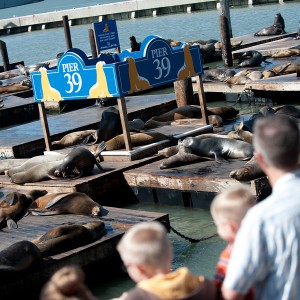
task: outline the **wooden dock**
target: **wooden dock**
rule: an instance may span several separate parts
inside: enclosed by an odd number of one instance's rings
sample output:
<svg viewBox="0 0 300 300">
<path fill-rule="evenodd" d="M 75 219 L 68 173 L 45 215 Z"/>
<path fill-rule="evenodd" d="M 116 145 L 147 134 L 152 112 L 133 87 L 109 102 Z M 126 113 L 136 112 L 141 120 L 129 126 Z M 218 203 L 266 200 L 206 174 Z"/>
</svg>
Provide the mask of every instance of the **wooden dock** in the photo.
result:
<svg viewBox="0 0 300 300">
<path fill-rule="evenodd" d="M 125 171 L 124 174 L 125 179 L 130 186 L 137 189 L 139 188 L 162 189 L 185 192 L 196 192 L 209 193 L 213 195 L 226 189 L 234 185 L 242 184 L 246 184 L 250 187 L 253 194 L 260 197 L 265 195 L 270 191 L 270 187 L 265 177 L 260 179 L 245 183 L 241 183 L 229 176 L 230 171 L 245 164 L 245 161 L 234 159 L 230 159 L 228 163 L 224 163 L 220 164 L 214 161 L 200 162 L 178 167 L 167 169 L 160 169 L 159 166 L 163 160 L 153 162 L 141 167 Z M 197 205 L 196 201 L 185 203 L 186 199 L 183 199 L 182 205 L 196 207 Z M 163 199 L 159 200 L 156 195 L 152 201 L 160 203 Z"/>
<path fill-rule="evenodd" d="M 131 210 L 104 206 L 103 209 L 103 217 L 100 218 L 105 224 L 106 231 L 104 236 L 91 243 L 63 253 L 44 258 L 41 264 L 32 268 L 22 272 L 13 277 L 1 277 L 0 290 L 1 299 L 16 299 L 16 295 L 23 296 L 27 299 L 35 299 L 28 296 L 34 293 L 38 293 L 43 285 L 55 271 L 66 265 L 78 265 L 83 267 L 97 263 L 101 265 L 101 261 L 116 254 L 116 245 L 124 233 L 134 224 L 146 221 L 158 221 L 162 222 L 168 226 L 169 222 L 169 218 L 168 214 Z M 86 223 L 95 220 L 95 218 L 85 216 L 71 215 L 43 216 L 30 216 L 25 217 L 18 222 L 18 229 L 11 230 L 6 228 L 0 231 L 0 251 L 6 248 L 16 242 L 24 240 L 30 241 L 39 236 L 45 233 L 52 228 L 63 225 L 80 224 Z"/>
<path fill-rule="evenodd" d="M 31 157 L 36 155 L 42 154 L 45 149 L 45 145 L 41 122 L 38 119 L 37 121 L 0 131 L 0 156 L 8 158 Z M 74 111 L 58 115 L 49 116 L 48 120 L 49 128 L 52 141 L 59 139 L 68 133 L 81 130 L 98 128 L 102 113 L 107 108 L 94 105 Z M 134 96 L 126 97 L 126 103 L 129 121 L 136 118 L 147 120 L 152 116 L 164 113 L 177 107 L 174 93 L 171 94 Z"/>
</svg>

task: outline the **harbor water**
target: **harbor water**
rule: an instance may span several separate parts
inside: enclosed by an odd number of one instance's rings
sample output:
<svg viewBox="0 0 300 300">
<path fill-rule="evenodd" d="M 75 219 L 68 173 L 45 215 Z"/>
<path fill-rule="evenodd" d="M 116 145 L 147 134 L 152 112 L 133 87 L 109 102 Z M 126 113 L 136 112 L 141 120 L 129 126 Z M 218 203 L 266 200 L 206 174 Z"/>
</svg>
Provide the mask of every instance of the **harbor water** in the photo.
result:
<svg viewBox="0 0 300 300">
<path fill-rule="evenodd" d="M 129 48 L 129 37 L 133 35 L 141 42 L 147 35 L 156 34 L 166 39 L 170 38 L 182 41 L 201 39 L 220 39 L 220 35 L 218 22 L 219 10 L 209 10 L 185 14 L 179 14 L 117 21 L 121 49 Z M 3 36 L 0 38 L 6 43 L 10 62 L 23 60 L 27 65 L 55 58 L 58 53 L 65 51 L 66 45 L 63 27 L 41 31 L 35 31 L 19 34 Z M 300 2 L 287 2 L 282 4 L 274 4 L 257 6 L 231 7 L 230 11 L 233 34 L 235 37 L 253 33 L 265 27 L 272 25 L 276 13 L 280 12 L 285 20 L 287 33 L 298 30 Z M 169 235 L 174 249 L 174 259 L 171 267 L 175 269 L 184 265 L 188 266 L 194 274 L 203 274 L 209 277 L 213 276 L 216 263 L 219 255 L 226 243 L 217 237 L 194 244 L 171 232 Z M 127 206 L 132 209 L 162 212 L 169 213 L 171 226 L 183 234 L 196 239 L 217 233 L 209 211 L 209 202 L 204 202 L 203 208 L 188 208 L 155 204 L 138 204 Z M 44 0 L 44 1 L 28 5 L 0 10 L 0 18 L 6 18 L 78 7 L 117 2 L 110 0 L 91 0 L 87 1 L 77 0 Z M 89 282 L 89 287 L 98 299 L 104 300 L 119 296 L 126 290 L 134 286 L 133 282 L 125 275 L 120 278 L 103 280 L 96 280 L 99 274 L 106 271 L 99 269 L 93 275 L 93 282 Z M 90 53 L 88 30 L 93 24 L 88 25 L 79 25 L 70 28 L 73 46 L 82 50 L 86 53 Z M 243 109 L 249 112 L 253 112 L 251 107 L 245 105 Z M 197 193 L 197 197 L 201 198 L 201 193 Z"/>
</svg>

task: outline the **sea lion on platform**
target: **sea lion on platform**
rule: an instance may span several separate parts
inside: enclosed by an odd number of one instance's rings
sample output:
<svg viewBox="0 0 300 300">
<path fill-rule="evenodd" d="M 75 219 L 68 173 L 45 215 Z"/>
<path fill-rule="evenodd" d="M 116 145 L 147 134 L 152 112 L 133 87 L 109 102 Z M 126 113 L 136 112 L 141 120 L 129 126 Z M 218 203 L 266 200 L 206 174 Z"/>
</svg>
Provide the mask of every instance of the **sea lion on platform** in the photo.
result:
<svg viewBox="0 0 300 300">
<path fill-rule="evenodd" d="M 225 158 L 240 158 L 244 160 L 250 159 L 253 155 L 254 150 L 252 145 L 243 141 L 231 139 L 221 138 L 207 138 L 205 139 L 189 137 L 182 141 L 183 145 L 191 150 L 195 154 L 206 157 L 214 157 L 217 162 L 221 162 L 226 161 Z"/>
<path fill-rule="evenodd" d="M 207 157 L 203 157 L 195 154 L 188 148 L 185 147 L 183 142 L 179 141 L 178 144 L 178 152 L 174 155 L 164 160 L 159 166 L 160 169 L 164 169 L 177 167 L 188 164 L 204 161 L 213 160 L 213 159 Z"/>
<path fill-rule="evenodd" d="M 105 226 L 104 222 L 99 220 L 91 222 L 84 224 L 77 224 L 61 226 L 55 227 L 51 229 L 46 233 L 40 237 L 35 239 L 32 241 L 39 249 L 43 257 L 54 255 L 71 250 L 78 247 L 91 243 L 105 233 Z"/>
<path fill-rule="evenodd" d="M 99 143 L 103 141 L 107 141 L 116 136 L 122 133 L 122 128 L 119 110 L 114 107 L 109 107 L 103 111 L 99 125 L 99 127 L 96 132 L 86 137 L 86 139 L 82 142 L 85 144 L 90 144 L 88 145 Z"/>
<path fill-rule="evenodd" d="M 146 145 L 164 140 L 170 141 L 171 142 L 175 142 L 175 140 L 173 137 L 157 132 L 142 132 L 140 133 L 132 133 L 130 134 L 132 147 L 133 146 L 141 146 Z M 123 134 L 122 134 L 113 138 L 105 143 L 107 151 L 123 149 L 125 149 L 125 142 Z"/>
<path fill-rule="evenodd" d="M 86 130 L 73 132 L 66 135 L 59 140 L 55 141 L 52 142 L 53 149 L 59 149 L 76 145 L 84 141 L 88 136 L 93 135 L 96 133 L 96 130 L 92 129 L 93 130 Z"/>
<path fill-rule="evenodd" d="M 3 86 L 2 84 L 0 87 L 0 94 L 2 93 L 6 93 L 22 91 L 28 90 L 31 89 L 27 86 L 23 85 L 19 83 L 14 83 L 12 84 Z"/>
<path fill-rule="evenodd" d="M 210 70 L 205 70 L 203 76 L 202 74 L 202 78 L 203 82 L 220 81 L 222 82 L 226 80 L 231 77 L 232 77 L 237 73 L 233 70 L 227 69 L 208 69 Z"/>
<path fill-rule="evenodd" d="M 236 138 L 236 136 L 240 137 L 241 139 L 242 140 L 248 143 L 252 144 L 253 138 L 253 133 L 247 130 L 244 130 L 244 121 L 243 118 L 239 126 L 236 127 L 234 131 L 230 131 L 227 135 L 231 138 Z"/>
<path fill-rule="evenodd" d="M 287 64 L 280 65 L 268 70 L 263 71 L 263 74 L 264 78 L 268 78 L 272 77 L 277 76 L 294 73 L 296 72 L 296 65 L 294 64 L 289 63 Z"/>
<path fill-rule="evenodd" d="M 40 164 L 44 164 L 49 162 L 53 162 L 61 160 L 65 157 L 65 155 L 58 153 L 51 153 L 53 154 L 46 155 L 42 155 L 36 156 L 26 160 L 26 161 L 22 163 L 17 166 L 11 168 L 7 171 L 7 175 L 10 177 L 15 174 L 21 172 L 29 170 L 32 167 Z"/>
<path fill-rule="evenodd" d="M 96 154 L 92 154 L 90 150 L 80 146 L 72 149 L 72 151 L 66 155 L 59 166 L 56 171 L 57 173 L 62 175 L 62 177 L 67 178 L 78 178 L 82 176 L 90 175 L 94 168 L 95 164 L 99 170 L 104 171 L 100 164 L 96 159 L 99 155 L 101 151 L 105 149 L 105 144 L 103 142 L 98 145 Z"/>
<path fill-rule="evenodd" d="M 204 120 L 201 118 L 197 119 L 193 118 L 188 118 L 190 119 L 182 119 L 176 120 L 172 122 L 165 122 L 166 124 L 164 125 L 168 125 L 169 123 L 172 125 L 191 125 L 200 126 L 204 124 Z M 223 119 L 218 115 L 209 115 L 208 118 L 209 124 L 214 126 L 215 127 L 222 127 L 223 125 Z M 161 123 L 156 123 L 159 124 Z"/>
<path fill-rule="evenodd" d="M 19 166 L 28 160 L 28 158 L 20 159 L 10 158 L 12 159 L 0 159 L 0 175 L 2 175 L 6 173 L 10 168 L 13 168 Z"/>
<path fill-rule="evenodd" d="M 285 34 L 285 23 L 283 18 L 280 13 L 277 13 L 275 16 L 273 25 L 262 29 L 255 33 L 254 36 L 267 36 L 274 35 Z"/>
<path fill-rule="evenodd" d="M 58 160 L 60 161 L 52 161 L 35 165 L 28 169 L 24 171 L 16 173 L 11 176 L 11 182 L 18 184 L 23 184 L 27 183 L 36 182 L 49 179 L 58 179 L 62 177 L 62 176 L 59 172 L 59 167 L 62 162 L 62 160 Z"/>
<path fill-rule="evenodd" d="M 242 58 L 246 59 L 237 66 L 239 67 L 253 67 L 260 66 L 260 64 L 264 61 L 264 57 L 263 56 L 259 51 L 254 50 L 251 50 L 247 51 L 242 54 Z"/>
<path fill-rule="evenodd" d="M 8 273 L 11 273 L 24 271 L 37 264 L 42 262 L 42 256 L 37 246 L 33 242 L 22 240 L 24 241 L 19 241 L 9 246 L 0 252 L 0 275 L 8 275 Z"/>
<path fill-rule="evenodd" d="M 271 57 L 276 58 L 280 58 L 294 56 L 299 56 L 300 54 L 300 49 L 283 49 L 279 50 L 273 53 Z"/>
<path fill-rule="evenodd" d="M 17 221 L 19 220 L 26 214 L 29 207 L 34 200 L 39 197 L 44 195 L 48 192 L 44 190 L 33 190 L 28 193 L 12 192 L 8 193 L 4 199 L 0 203 L 0 229 L 1 229 L 7 226 L 10 229 L 14 229 L 18 228 Z"/>
<path fill-rule="evenodd" d="M 230 175 L 230 177 L 235 179 L 239 181 L 249 181 L 254 180 L 261 177 L 265 176 L 265 174 L 262 170 L 258 164 L 256 159 L 254 155 L 245 165 L 239 168 L 232 170 L 229 175 Z"/>
<path fill-rule="evenodd" d="M 79 192 L 73 192 L 71 193 L 54 193 L 48 194 L 38 198 L 32 202 L 28 210 L 33 215 L 46 215 L 69 214 L 74 214 L 90 216 L 101 216 L 101 205 L 91 199 L 90 197 L 83 193 Z"/>
</svg>

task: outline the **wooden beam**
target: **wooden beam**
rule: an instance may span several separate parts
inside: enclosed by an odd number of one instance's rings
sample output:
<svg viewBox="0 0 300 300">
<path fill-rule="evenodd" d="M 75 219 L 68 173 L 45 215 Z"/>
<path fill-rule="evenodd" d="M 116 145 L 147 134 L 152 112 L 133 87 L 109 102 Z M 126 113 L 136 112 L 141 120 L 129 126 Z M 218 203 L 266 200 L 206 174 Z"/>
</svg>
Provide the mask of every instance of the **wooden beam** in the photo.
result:
<svg viewBox="0 0 300 300">
<path fill-rule="evenodd" d="M 118 101 L 118 107 L 119 109 L 121 122 L 122 126 L 125 145 L 127 151 L 132 150 L 132 147 L 130 134 L 128 122 L 127 111 L 124 97 L 120 97 L 117 101 Z"/>
<path fill-rule="evenodd" d="M 205 95 L 203 87 L 202 77 L 199 75 L 197 76 L 196 77 L 196 81 L 198 93 L 202 116 L 204 126 L 209 124 L 207 112 L 207 109 Z"/>
<path fill-rule="evenodd" d="M 46 114 L 45 109 L 44 103 L 43 102 L 39 102 L 38 105 L 40 117 L 41 120 L 43 133 L 46 147 L 47 152 L 52 150 L 52 146 L 51 144 L 49 128 Z"/>
</svg>

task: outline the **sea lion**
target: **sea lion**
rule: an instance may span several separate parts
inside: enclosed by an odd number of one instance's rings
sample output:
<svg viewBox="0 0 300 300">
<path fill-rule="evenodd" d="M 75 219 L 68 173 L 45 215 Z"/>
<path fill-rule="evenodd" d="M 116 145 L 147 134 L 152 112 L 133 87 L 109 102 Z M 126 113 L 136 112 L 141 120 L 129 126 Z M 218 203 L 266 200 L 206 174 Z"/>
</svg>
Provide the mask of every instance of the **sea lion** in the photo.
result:
<svg viewBox="0 0 300 300">
<path fill-rule="evenodd" d="M 90 216 L 101 216 L 101 205 L 91 199 L 90 197 L 83 193 L 77 192 L 73 192 L 71 193 L 56 193 L 48 194 L 38 198 L 32 202 L 28 210 L 32 215 L 46 215 L 69 214 L 76 214 Z"/>
<path fill-rule="evenodd" d="M 3 93 L 8 93 L 22 91 L 28 90 L 31 89 L 27 86 L 23 85 L 19 83 L 11 83 L 13 84 L 2 86 L 0 86 L 0 94 Z"/>
<path fill-rule="evenodd" d="M 235 179 L 239 181 L 249 181 L 254 180 L 261 177 L 265 176 L 265 174 L 262 170 L 258 164 L 256 159 L 254 155 L 245 165 L 239 168 L 232 170 L 229 175 L 230 175 L 230 177 Z"/>
<path fill-rule="evenodd" d="M 262 29 L 255 33 L 254 36 L 267 36 L 274 35 L 285 34 L 285 23 L 283 18 L 280 13 L 277 13 L 275 16 L 273 25 Z"/>
<path fill-rule="evenodd" d="M 236 127 L 234 131 L 230 131 L 227 135 L 231 138 L 235 138 L 236 140 L 236 136 L 240 137 L 240 139 L 248 143 L 252 144 L 253 138 L 253 133 L 249 131 L 245 130 L 243 130 L 244 126 L 244 120 L 242 119 L 241 123 Z"/>
<path fill-rule="evenodd" d="M 132 146 L 141 146 L 146 145 L 160 141 L 165 140 L 167 140 L 171 142 L 175 142 L 175 140 L 173 137 L 157 132 L 143 132 L 139 133 L 132 133 L 130 134 Z M 113 138 L 105 143 L 106 145 L 106 149 L 107 151 L 123 149 L 125 148 L 125 143 L 123 134 L 122 134 Z"/>
<path fill-rule="evenodd" d="M 145 125 L 144 121 L 142 119 L 138 118 L 137 118 L 135 119 L 134 119 L 130 121 L 128 121 L 128 125 L 130 133 L 131 132 L 139 132 L 144 129 Z"/>
<path fill-rule="evenodd" d="M 42 257 L 40 252 L 37 246 L 33 242 L 23 240 L 23 241 L 16 242 L 0 252 L 0 274 L 8 275 L 6 273 L 19 272 L 24 271 L 37 264 L 42 262 Z"/>
<path fill-rule="evenodd" d="M 107 141 L 116 136 L 117 135 L 122 133 L 122 128 L 119 110 L 114 107 L 109 107 L 103 111 L 99 125 L 99 127 L 96 132 L 86 137 L 86 139 L 82 142 L 85 144 L 90 144 L 88 145 L 99 143 L 103 141 Z"/>
<path fill-rule="evenodd" d="M 159 166 L 160 169 L 164 169 L 182 166 L 183 165 L 210 160 L 214 160 L 212 159 L 207 157 L 203 157 L 192 153 L 192 150 L 186 147 L 185 147 L 183 142 L 179 141 L 178 144 L 178 152 L 174 155 L 164 160 Z"/>
<path fill-rule="evenodd" d="M 208 138 L 204 139 L 192 137 L 188 137 L 182 141 L 183 145 L 191 150 L 193 154 L 196 154 L 200 156 L 209 157 L 214 157 L 217 162 L 221 162 L 226 161 L 225 158 L 241 158 L 244 160 L 250 159 L 253 155 L 254 150 L 252 145 L 243 141 L 231 139 L 219 138 Z"/>
<path fill-rule="evenodd" d="M 47 155 L 42 155 L 36 156 L 26 160 L 26 161 L 22 163 L 17 166 L 11 168 L 7 171 L 7 175 L 10 177 L 15 174 L 21 172 L 29 170 L 32 167 L 40 164 L 44 164 L 49 162 L 53 162 L 61 160 L 65 157 L 65 155 L 58 153 L 55 153 Z"/>
<path fill-rule="evenodd" d="M 239 67 L 253 67 L 260 66 L 260 65 L 264 60 L 264 58 L 262 54 L 258 51 L 254 50 L 251 50 L 247 51 L 242 54 L 242 58 L 244 58 L 246 59 L 237 66 Z"/>
<path fill-rule="evenodd" d="M 39 164 L 35 165 L 28 169 L 24 171 L 16 173 L 11 176 L 11 182 L 18 184 L 23 184 L 32 182 L 36 182 L 48 179 L 58 179 L 62 176 L 61 175 L 59 171 L 59 167 L 63 160 L 58 160 L 60 161 L 53 161 Z"/>
<path fill-rule="evenodd" d="M 263 73 L 264 78 L 268 78 L 272 77 L 277 76 L 294 73 L 296 72 L 296 65 L 294 64 L 289 63 L 287 64 L 280 65 L 268 70 L 263 71 L 262 75 Z"/>
<path fill-rule="evenodd" d="M 66 135 L 59 140 L 55 141 L 52 142 L 53 149 L 59 149 L 76 145 L 84 141 L 87 137 L 91 135 L 95 135 L 96 131 L 95 129 L 90 129 L 92 130 L 87 130 L 72 132 Z"/>
<path fill-rule="evenodd" d="M 232 119 L 234 119 L 238 114 L 239 112 L 240 111 L 232 106 L 220 106 L 218 107 L 207 107 L 207 111 L 208 115 L 216 115 L 220 116 L 223 120 Z"/>
<path fill-rule="evenodd" d="M 5 172 L 11 168 L 19 166 L 28 160 L 28 158 L 20 159 L 10 158 L 12 159 L 0 159 L 0 175 L 7 173 Z"/>
<path fill-rule="evenodd" d="M 220 81 L 224 81 L 231 77 L 232 77 L 237 73 L 233 70 L 227 69 L 208 69 L 210 70 L 205 70 L 203 76 L 202 74 L 202 78 L 203 82 Z"/>
<path fill-rule="evenodd" d="M 100 164 L 96 159 L 99 155 L 101 151 L 106 147 L 103 141 L 98 147 L 97 154 L 93 155 L 91 151 L 85 148 L 80 146 L 72 149 L 72 151 L 66 155 L 57 169 L 55 173 L 61 174 L 65 178 L 78 178 L 82 176 L 90 175 L 93 170 L 95 165 L 100 169 L 98 170 L 104 171 Z"/>
<path fill-rule="evenodd" d="M 158 151 L 158 153 L 159 155 L 167 158 L 172 156 L 178 153 L 179 150 L 178 145 L 174 145 L 174 146 L 167 147 L 163 149 Z"/>
<path fill-rule="evenodd" d="M 173 121 L 173 122 L 165 122 L 167 123 L 166 126 L 169 123 L 172 125 L 203 125 L 204 120 L 201 118 L 197 119 L 191 118 L 189 119 L 181 119 Z M 209 115 L 208 118 L 209 124 L 214 126 L 215 127 L 222 127 L 223 125 L 223 119 L 218 115 Z"/>
<path fill-rule="evenodd" d="M 26 214 L 29 207 L 34 200 L 39 197 L 44 195 L 48 192 L 44 190 L 33 190 L 28 193 L 12 192 L 7 194 L 5 198 L 0 202 L 0 229 L 1 229 L 7 226 L 10 229 L 14 229 L 18 228 L 17 221 L 23 217 Z"/>
<path fill-rule="evenodd" d="M 99 220 L 91 222 L 84 224 L 77 224 L 54 227 L 40 237 L 33 240 L 32 242 L 37 246 L 41 253 L 43 257 L 54 255 L 71 250 L 78 247 L 91 243 L 104 234 L 105 230 L 104 222 Z"/>
<path fill-rule="evenodd" d="M 271 55 L 271 57 L 276 58 L 280 58 L 293 56 L 296 55 L 294 56 L 299 56 L 300 54 L 300 49 L 282 49 L 280 50 L 279 50 L 275 52 Z"/>
<path fill-rule="evenodd" d="M 279 107 L 275 108 L 274 107 L 275 114 L 281 114 L 286 115 L 299 119 L 300 117 L 300 110 L 294 106 L 290 105 L 286 105 L 282 106 Z"/>
</svg>

